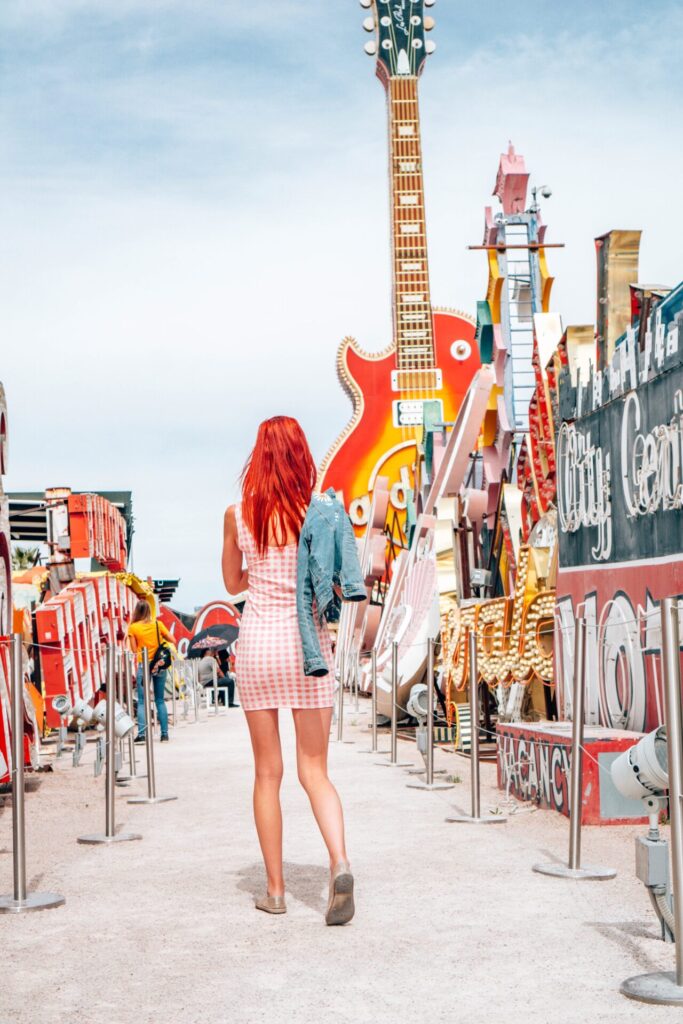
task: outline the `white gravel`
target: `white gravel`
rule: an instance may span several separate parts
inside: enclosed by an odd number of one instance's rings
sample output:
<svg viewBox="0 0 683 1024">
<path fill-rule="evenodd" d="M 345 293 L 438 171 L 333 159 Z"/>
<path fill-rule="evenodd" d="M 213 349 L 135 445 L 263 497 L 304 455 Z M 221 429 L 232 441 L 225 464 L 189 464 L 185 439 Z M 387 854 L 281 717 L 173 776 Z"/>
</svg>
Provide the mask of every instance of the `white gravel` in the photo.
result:
<svg viewBox="0 0 683 1024">
<path fill-rule="evenodd" d="M 66 907 L 37 914 L 1 917 L 0 1022 L 10 1024 L 258 1024 L 349 1024 L 504 1021 L 508 1024 L 671 1021 L 683 1012 L 633 1003 L 619 995 L 619 983 L 631 974 L 674 967 L 673 947 L 662 944 L 646 893 L 633 874 L 633 827 L 587 828 L 583 834 L 584 860 L 616 867 L 619 876 L 610 882 L 571 882 L 533 874 L 533 862 L 566 855 L 567 820 L 552 812 L 520 810 L 507 824 L 484 827 L 443 823 L 454 803 L 468 809 L 468 761 L 440 750 L 436 762 L 462 779 L 451 792 L 422 792 L 406 788 L 405 771 L 376 766 L 374 757 L 357 753 L 368 744 L 367 717 L 347 709 L 347 732 L 357 743 L 331 746 L 331 769 L 345 805 L 349 848 L 357 881 L 357 916 L 348 928 L 328 929 L 323 922 L 327 882 L 326 855 L 293 767 L 293 732 L 288 714 L 282 714 L 287 770 L 283 793 L 289 913 L 275 918 L 253 910 L 253 895 L 262 891 L 263 871 L 250 813 L 251 757 L 244 718 L 239 710 L 198 725 L 180 723 L 169 744 L 156 747 L 158 792 L 178 794 L 178 801 L 150 807 L 126 805 L 131 789 L 117 789 L 117 822 L 143 834 L 143 841 L 104 848 L 77 846 L 76 836 L 104 828 L 104 777 L 93 778 L 91 745 L 77 770 L 65 758 L 27 794 L 29 886 L 65 893 Z M 7 796 L 0 810 L 0 892 L 11 889 L 11 801 Z M 482 808 L 502 805 L 493 765 L 483 765 Z M 417 761 L 414 745 L 401 742 L 400 757 Z"/>
</svg>

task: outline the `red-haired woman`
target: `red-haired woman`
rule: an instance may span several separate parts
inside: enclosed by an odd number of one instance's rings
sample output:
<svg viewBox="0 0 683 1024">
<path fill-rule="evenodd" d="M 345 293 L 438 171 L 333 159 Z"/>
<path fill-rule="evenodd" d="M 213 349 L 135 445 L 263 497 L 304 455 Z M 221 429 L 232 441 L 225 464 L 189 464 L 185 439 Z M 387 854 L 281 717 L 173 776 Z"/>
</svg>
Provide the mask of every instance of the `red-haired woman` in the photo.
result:
<svg viewBox="0 0 683 1024">
<path fill-rule="evenodd" d="M 333 675 L 305 676 L 297 613 L 297 549 L 301 528 L 312 497 L 316 476 L 315 466 L 303 429 L 294 418 L 279 416 L 263 422 L 242 477 L 242 503 L 225 510 L 222 572 L 227 590 L 234 594 L 249 589 L 240 627 L 236 664 L 237 687 L 249 727 L 255 762 L 254 816 L 267 876 L 267 894 L 256 901 L 256 908 L 273 914 L 286 912 L 282 857 L 282 820 L 279 794 L 283 771 L 278 714 L 279 708 L 291 708 L 295 727 L 298 777 L 307 794 L 330 856 L 331 880 L 327 924 L 345 924 L 354 914 L 353 883 L 345 847 L 343 812 L 337 792 L 327 776 L 327 754 L 333 702 Z M 329 631 L 318 624 L 319 640 L 328 665 L 333 664 Z"/>
</svg>

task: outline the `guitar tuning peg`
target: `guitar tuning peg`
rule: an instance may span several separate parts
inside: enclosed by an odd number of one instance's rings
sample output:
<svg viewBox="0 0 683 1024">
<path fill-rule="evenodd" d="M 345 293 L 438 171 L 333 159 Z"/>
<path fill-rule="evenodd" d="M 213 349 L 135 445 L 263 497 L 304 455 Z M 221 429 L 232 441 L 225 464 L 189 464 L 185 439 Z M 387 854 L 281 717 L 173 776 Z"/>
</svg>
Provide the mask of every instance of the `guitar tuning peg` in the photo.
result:
<svg viewBox="0 0 683 1024">
<path fill-rule="evenodd" d="M 427 54 L 431 54 L 435 51 L 436 47 L 436 43 L 432 40 L 427 40 L 425 43 L 425 51 Z"/>
<path fill-rule="evenodd" d="M 360 0 L 360 6 L 363 8 L 367 9 L 371 7 L 372 5 L 372 0 Z"/>
<path fill-rule="evenodd" d="M 435 1 L 436 0 L 424 0 L 424 3 L 425 7 L 430 7 L 434 5 Z"/>
<path fill-rule="evenodd" d="M 371 56 L 375 55 L 377 52 L 377 45 L 375 41 L 368 41 L 364 46 L 365 53 Z"/>
<path fill-rule="evenodd" d="M 365 31 L 370 32 L 374 31 L 375 25 L 374 17 L 370 16 L 363 20 L 362 25 Z"/>
<path fill-rule="evenodd" d="M 423 24 L 425 31 L 430 31 L 434 28 L 435 24 L 435 19 L 430 16 L 426 16 L 423 20 Z"/>
</svg>

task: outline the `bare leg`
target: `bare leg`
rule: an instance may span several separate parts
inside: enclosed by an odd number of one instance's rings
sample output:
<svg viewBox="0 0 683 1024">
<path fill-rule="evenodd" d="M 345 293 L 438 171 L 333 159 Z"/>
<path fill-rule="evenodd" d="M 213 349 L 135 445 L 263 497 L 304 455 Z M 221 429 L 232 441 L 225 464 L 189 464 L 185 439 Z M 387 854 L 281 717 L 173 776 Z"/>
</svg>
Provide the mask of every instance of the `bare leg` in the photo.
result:
<svg viewBox="0 0 683 1024">
<path fill-rule="evenodd" d="M 298 777 L 309 798 L 315 818 L 329 852 L 331 870 L 341 861 L 347 861 L 344 834 L 343 812 L 339 797 L 327 774 L 327 757 L 332 708 L 315 709 L 292 709 L 297 741 L 297 759 Z"/>
<path fill-rule="evenodd" d="M 283 772 L 283 766 L 279 730 L 278 713 L 276 709 L 245 712 L 250 733 L 255 763 L 255 775 L 253 801 L 255 823 L 266 870 L 268 896 L 284 896 L 284 885 L 282 861 L 282 818 L 279 795 Z"/>
</svg>

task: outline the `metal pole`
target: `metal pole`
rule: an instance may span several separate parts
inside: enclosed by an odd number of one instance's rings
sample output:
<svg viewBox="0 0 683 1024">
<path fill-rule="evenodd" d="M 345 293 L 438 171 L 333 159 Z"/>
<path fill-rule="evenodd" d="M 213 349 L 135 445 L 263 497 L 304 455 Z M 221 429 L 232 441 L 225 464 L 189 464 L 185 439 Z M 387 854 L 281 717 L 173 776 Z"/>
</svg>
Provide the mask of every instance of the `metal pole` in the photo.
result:
<svg viewBox="0 0 683 1024">
<path fill-rule="evenodd" d="M 592 865 L 581 866 L 582 773 L 583 761 L 585 676 L 586 672 L 586 620 L 581 614 L 576 620 L 575 627 L 574 662 L 574 679 L 572 707 L 572 748 L 570 770 L 570 797 L 569 816 L 570 820 L 568 865 L 554 862 L 536 864 L 532 867 L 535 872 L 557 877 L 604 880 L 614 878 L 616 873 L 615 869 Z"/>
<path fill-rule="evenodd" d="M 173 725 L 174 731 L 176 726 L 176 710 L 177 706 L 176 689 L 176 669 L 177 663 L 176 659 L 172 659 L 172 707 Z"/>
<path fill-rule="evenodd" d="M 0 913 L 15 913 L 53 908 L 64 904 L 65 899 L 62 895 L 51 892 L 41 892 L 27 893 L 26 872 L 24 758 L 24 698 L 22 634 L 12 634 L 10 652 L 11 694 L 11 752 L 12 766 L 13 894 L 0 896 Z"/>
<path fill-rule="evenodd" d="M 148 798 L 156 798 L 155 768 L 154 764 L 153 731 L 151 720 L 150 677 L 150 670 L 148 652 L 146 647 L 143 651 L 143 696 L 146 727 L 145 732 L 145 745 L 147 765 L 148 787 Z"/>
<path fill-rule="evenodd" d="M 479 738 L 480 723 L 479 708 L 479 682 L 478 661 L 475 630 L 471 629 L 468 636 L 469 674 L 469 698 L 471 729 L 471 745 L 470 749 L 471 765 L 471 811 L 470 815 L 460 813 L 448 816 L 445 821 L 451 823 L 491 824 L 504 823 L 508 820 L 503 814 L 493 814 L 481 815 L 480 800 L 480 781 Z"/>
<path fill-rule="evenodd" d="M 344 650 L 340 651 L 340 670 L 338 700 L 337 723 L 337 742 L 342 742 L 343 736 L 344 697 L 344 685 L 345 663 Z"/>
<path fill-rule="evenodd" d="M 397 757 L 397 724 L 398 702 L 398 654 L 399 646 L 397 641 L 392 641 L 391 666 L 391 717 L 390 740 L 390 756 L 388 761 L 376 763 L 392 767 L 404 767 L 409 766 L 412 762 L 398 762 Z"/>
<path fill-rule="evenodd" d="M 378 750 L 378 743 L 377 720 L 377 658 L 376 649 L 373 647 L 370 652 L 371 676 L 371 714 L 372 718 L 371 725 L 371 747 L 358 750 L 358 753 L 365 754 L 389 754 L 388 750 Z"/>
<path fill-rule="evenodd" d="M 683 818 L 681 802 L 683 798 L 683 713 L 681 698 L 679 608 L 677 598 L 664 598 L 660 605 L 662 637 L 662 666 L 665 704 L 664 711 L 667 740 L 668 771 L 675 944 L 675 971 L 650 973 L 629 978 L 620 987 L 621 993 L 632 999 L 646 1003 L 683 1006 L 683 884 Z"/>
<path fill-rule="evenodd" d="M 585 619 L 581 617 L 576 624 L 574 660 L 575 664 L 573 698 L 572 743 L 572 756 L 570 770 L 570 825 L 568 867 L 576 871 L 581 865 L 581 829 L 584 725 L 585 661 L 585 647 L 586 625 Z"/>
<path fill-rule="evenodd" d="M 469 638 L 470 671 L 469 688 L 470 715 L 471 727 L 471 816 L 476 819 L 480 819 L 480 770 L 479 731 L 480 727 L 479 704 L 479 681 L 475 630 L 470 629 Z"/>
<path fill-rule="evenodd" d="M 678 601 L 668 597 L 662 603 L 662 636 L 665 697 L 665 718 L 668 748 L 670 823 L 672 860 L 672 876 L 674 900 L 674 916 L 676 943 L 676 985 L 683 988 L 683 806 L 683 714 L 681 695 L 680 662 L 680 647 Z"/>
<path fill-rule="evenodd" d="M 354 685 L 354 710 L 357 715 L 360 711 L 359 700 L 360 668 L 360 651 L 357 651 L 355 662 Z"/>
<path fill-rule="evenodd" d="M 195 723 L 199 721 L 199 708 L 198 685 L 198 665 L 197 661 L 192 661 L 192 678 L 193 690 L 194 712 Z"/>
<path fill-rule="evenodd" d="M 115 810 L 114 806 L 115 792 L 115 734 L 116 680 L 115 651 L 111 645 L 107 652 L 107 688 L 105 725 L 106 745 L 105 833 L 106 837 L 111 840 L 115 833 Z"/>
<path fill-rule="evenodd" d="M 26 898 L 25 835 L 25 793 L 24 770 L 24 725 L 22 647 L 20 635 L 14 633 L 12 637 L 11 659 L 12 704 L 11 709 L 12 728 L 11 743 L 13 772 L 14 776 L 12 792 L 13 832 L 13 879 L 14 901 L 24 902 Z"/>
<path fill-rule="evenodd" d="M 371 702 L 371 712 L 372 716 L 371 731 L 372 740 L 371 743 L 371 752 L 374 753 L 378 751 L 377 744 L 378 740 L 377 729 L 377 661 L 376 648 L 373 646 L 371 653 L 371 685 L 372 689 Z"/>
<path fill-rule="evenodd" d="M 428 690 L 428 702 L 427 725 L 428 734 L 427 741 L 426 781 L 429 786 L 433 785 L 434 767 L 433 732 L 434 730 L 434 683 L 435 661 L 435 640 L 430 638 L 428 644 L 428 678 L 427 682 Z"/>
<path fill-rule="evenodd" d="M 392 641 L 391 668 L 391 721 L 390 744 L 390 760 L 393 765 L 397 760 L 397 722 L 398 700 L 398 641 Z"/>
<path fill-rule="evenodd" d="M 388 750 L 378 750 L 377 712 L 377 658 L 376 649 L 373 647 L 370 652 L 371 703 L 371 747 L 358 750 L 358 753 L 365 754 L 389 754 Z"/>
<path fill-rule="evenodd" d="M 217 679 L 218 675 L 217 670 L 217 664 L 214 657 L 212 666 L 213 686 L 214 710 L 215 716 L 218 716 L 219 711 L 218 702 L 218 684 Z"/>
<path fill-rule="evenodd" d="M 127 803 L 134 804 L 167 802 L 178 798 L 175 796 L 157 796 L 156 791 L 154 756 L 154 739 L 149 717 L 151 700 L 150 693 L 151 688 L 150 669 L 148 653 L 144 648 L 143 653 L 143 689 L 146 727 L 145 732 L 145 743 L 147 763 L 148 797 L 134 797 L 129 799 Z"/>
<path fill-rule="evenodd" d="M 133 661 L 133 656 L 127 651 L 124 656 L 124 679 L 125 699 L 126 709 L 131 718 L 134 718 L 134 713 L 132 691 Z M 134 739 L 134 734 L 135 730 L 131 729 L 128 735 L 128 754 L 130 777 L 135 778 L 139 777 L 137 769 L 136 753 Z"/>
<path fill-rule="evenodd" d="M 426 725 L 427 733 L 426 768 L 425 781 L 419 781 L 408 783 L 408 788 L 415 788 L 425 790 L 440 790 L 453 788 L 453 783 L 434 782 L 434 708 L 435 686 L 435 657 L 436 641 L 431 637 L 428 642 L 427 694 L 428 705 Z"/>
<path fill-rule="evenodd" d="M 108 645 L 106 652 L 106 705 L 105 726 L 106 748 L 105 799 L 105 832 L 78 837 L 78 843 L 91 845 L 138 840 L 142 838 L 140 834 L 126 833 L 116 833 L 115 822 L 115 764 L 116 748 L 115 725 L 116 697 L 116 653 L 113 645 Z"/>
</svg>

